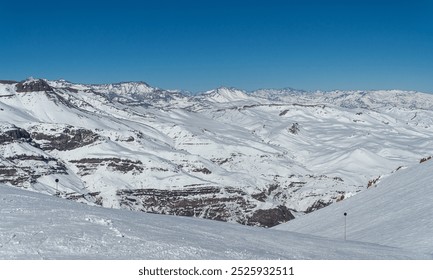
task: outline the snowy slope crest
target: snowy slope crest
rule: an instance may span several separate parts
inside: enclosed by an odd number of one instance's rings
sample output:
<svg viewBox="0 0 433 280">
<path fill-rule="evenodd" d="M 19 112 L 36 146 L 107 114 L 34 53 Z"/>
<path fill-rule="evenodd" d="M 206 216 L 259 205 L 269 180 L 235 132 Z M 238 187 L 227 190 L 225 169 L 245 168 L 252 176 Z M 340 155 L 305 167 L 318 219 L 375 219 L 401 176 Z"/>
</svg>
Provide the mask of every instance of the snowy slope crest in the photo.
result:
<svg viewBox="0 0 433 280">
<path fill-rule="evenodd" d="M 433 255 L 433 208 L 433 189 L 431 183 L 433 179 L 433 160 L 429 157 L 424 159 L 421 163 L 411 167 L 399 170 L 392 174 L 380 180 L 377 185 L 353 197 L 277 227 L 277 229 L 312 234 L 334 238 L 342 237 L 344 233 L 344 212 L 348 213 L 347 218 L 347 239 L 355 241 L 369 242 L 408 249 Z"/>
</svg>

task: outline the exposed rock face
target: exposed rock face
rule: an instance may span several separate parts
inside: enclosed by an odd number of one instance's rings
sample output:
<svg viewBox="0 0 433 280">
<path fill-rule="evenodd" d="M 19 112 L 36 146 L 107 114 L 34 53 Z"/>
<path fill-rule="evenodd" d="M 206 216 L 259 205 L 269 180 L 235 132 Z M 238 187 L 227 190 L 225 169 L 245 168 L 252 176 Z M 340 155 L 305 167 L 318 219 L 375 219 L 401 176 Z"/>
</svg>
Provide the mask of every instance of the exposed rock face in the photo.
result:
<svg viewBox="0 0 433 280">
<path fill-rule="evenodd" d="M 56 149 L 60 151 L 72 150 L 81 147 L 91 144 L 95 142 L 100 139 L 99 135 L 98 135 L 90 130 L 68 126 L 60 131 L 54 131 L 53 135 L 43 132 L 34 131 L 31 135 L 34 140 L 39 144 L 43 150 L 52 150 Z"/>
<path fill-rule="evenodd" d="M 291 127 L 288 129 L 290 133 L 294 134 L 298 134 L 300 130 L 299 128 L 299 124 L 297 123 L 293 123 Z"/>
<path fill-rule="evenodd" d="M 0 131 L 0 144 L 12 142 L 17 140 L 26 141 L 30 141 L 30 134 L 25 130 L 24 129 L 13 126 L 5 131 Z"/>
<path fill-rule="evenodd" d="M 25 183 L 35 183 L 37 179 L 43 176 L 58 174 L 67 174 L 67 168 L 63 163 L 54 158 L 51 158 L 40 155 L 28 155 L 22 154 L 20 155 L 16 155 L 12 157 L 8 157 L 4 158 L 4 161 L 0 162 L 0 183 L 9 183 L 16 186 L 24 186 Z"/>
<path fill-rule="evenodd" d="M 127 190 L 121 190 L 116 193 L 120 196 L 122 208 L 139 209 L 146 212 L 159 213 L 187 216 L 194 216 L 225 221 L 231 217 L 230 209 L 227 208 L 227 204 L 231 203 L 244 209 L 251 208 L 254 206 L 248 204 L 243 195 L 239 190 L 216 187 L 208 186 L 210 187 L 197 187 L 174 190 L 143 189 Z M 226 196 L 222 198 L 221 191 L 228 191 L 232 193 L 231 197 Z"/>
<path fill-rule="evenodd" d="M 141 161 L 135 161 L 127 159 L 113 158 L 85 158 L 80 160 L 71 160 L 70 163 L 73 163 L 79 170 L 79 175 L 83 176 L 91 174 L 100 166 L 105 166 L 114 171 L 123 173 L 132 172 L 140 172 L 144 169 Z"/>
<path fill-rule="evenodd" d="M 429 157 L 422 158 L 420 161 L 420 163 L 422 163 L 432 159 L 432 156 L 427 156 Z"/>
<path fill-rule="evenodd" d="M 235 221 L 242 224 L 257 226 L 271 227 L 290 220 L 294 218 L 289 209 L 284 206 L 272 209 L 263 209 L 255 210 L 256 205 L 253 199 L 248 199 L 248 195 L 241 190 L 235 188 L 225 187 L 199 187 L 174 190 L 143 189 L 127 190 L 120 190 L 117 194 L 121 199 L 121 206 L 128 209 L 137 210 L 148 212 L 185 216 L 192 216 L 223 221 Z M 231 195 L 222 195 L 222 193 L 229 194 Z"/>
<path fill-rule="evenodd" d="M 53 91 L 53 88 L 49 86 L 47 82 L 43 80 L 39 79 L 33 80 L 27 80 L 16 84 L 16 91 L 19 92 L 35 92 L 44 91 L 48 92 L 49 91 Z"/>
<path fill-rule="evenodd" d="M 57 159 L 46 154 L 39 150 L 38 144 L 34 142 L 29 132 L 21 128 L 11 125 L 7 125 L 0 128 L 0 151 L 9 151 L 7 155 L 2 154 L 0 160 L 0 183 L 7 183 L 18 186 L 22 186 L 26 183 L 34 183 L 39 178 L 43 176 L 55 174 L 67 174 L 67 169 L 64 163 Z M 27 146 L 31 151 L 25 151 Z"/>
<path fill-rule="evenodd" d="M 307 208 L 308 209 L 304 212 L 306 213 L 310 213 L 317 210 L 325 207 L 333 203 L 331 202 L 333 201 L 329 201 L 327 202 L 320 199 L 314 203 L 314 204 Z"/>
<path fill-rule="evenodd" d="M 288 208 L 284 206 L 278 206 L 280 207 L 269 209 L 260 209 L 254 212 L 252 216 L 248 221 L 248 225 L 258 226 L 271 227 L 291 220 L 295 218 Z"/>
<path fill-rule="evenodd" d="M 0 163 L 0 183 L 8 183 L 15 186 L 22 186 L 24 182 L 28 182 L 32 180 L 30 175 L 26 173 L 18 167 L 2 163 Z"/>
<path fill-rule="evenodd" d="M 50 157 L 46 157 L 42 155 L 30 155 L 23 154 L 19 155 L 16 155 L 12 157 L 7 157 L 6 160 L 13 164 L 27 175 L 23 177 L 30 177 L 31 181 L 35 181 L 39 177 L 48 175 L 53 174 L 67 174 L 66 166 L 61 162 L 54 158 Z"/>
</svg>

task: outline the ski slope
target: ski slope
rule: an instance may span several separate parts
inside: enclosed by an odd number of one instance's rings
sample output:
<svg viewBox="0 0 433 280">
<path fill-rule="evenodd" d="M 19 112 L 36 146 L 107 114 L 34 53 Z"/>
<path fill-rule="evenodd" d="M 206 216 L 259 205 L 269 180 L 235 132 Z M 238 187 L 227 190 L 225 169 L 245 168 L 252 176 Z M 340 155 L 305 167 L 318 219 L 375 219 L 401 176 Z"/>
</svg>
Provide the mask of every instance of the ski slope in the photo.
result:
<svg viewBox="0 0 433 280">
<path fill-rule="evenodd" d="M 139 213 L 130 211 L 90 206 L 55 197 L 11 187 L 0 184 L 0 259 L 7 259 L 425 259 L 431 256 L 402 249 L 360 242 L 345 242 L 340 239 L 333 239 L 261 228 L 256 228 L 233 224 L 194 218 Z"/>
<path fill-rule="evenodd" d="M 399 170 L 380 181 L 377 185 L 355 196 L 289 222 L 275 227 L 277 229 L 317 235 L 330 238 L 344 238 L 344 212 L 348 213 L 346 222 L 347 236 L 348 240 L 360 242 L 369 242 L 388 246 L 399 247 L 433 255 L 433 160 L 429 160 L 408 168 Z"/>
</svg>

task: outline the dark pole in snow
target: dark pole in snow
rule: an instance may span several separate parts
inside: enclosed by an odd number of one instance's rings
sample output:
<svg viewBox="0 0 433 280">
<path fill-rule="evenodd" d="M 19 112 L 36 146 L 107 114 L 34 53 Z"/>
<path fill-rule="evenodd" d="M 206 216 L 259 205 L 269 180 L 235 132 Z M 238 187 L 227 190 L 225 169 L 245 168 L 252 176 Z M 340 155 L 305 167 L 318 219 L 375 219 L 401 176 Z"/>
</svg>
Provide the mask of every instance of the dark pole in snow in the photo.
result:
<svg viewBox="0 0 433 280">
<path fill-rule="evenodd" d="M 346 237 L 347 232 L 346 229 L 347 221 L 346 223 L 347 214 L 345 211 L 344 216 L 344 240 L 346 241 L 347 238 Z"/>
<path fill-rule="evenodd" d="M 58 187 L 59 179 L 55 179 L 56 185 L 56 193 L 58 191 Z"/>
</svg>

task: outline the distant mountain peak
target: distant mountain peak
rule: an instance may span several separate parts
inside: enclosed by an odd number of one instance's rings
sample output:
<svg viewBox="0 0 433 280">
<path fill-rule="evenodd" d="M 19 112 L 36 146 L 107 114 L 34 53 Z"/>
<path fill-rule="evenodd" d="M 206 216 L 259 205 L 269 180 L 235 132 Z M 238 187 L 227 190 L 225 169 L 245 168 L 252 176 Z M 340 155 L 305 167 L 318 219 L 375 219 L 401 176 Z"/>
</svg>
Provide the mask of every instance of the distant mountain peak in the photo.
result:
<svg viewBox="0 0 433 280">
<path fill-rule="evenodd" d="M 119 83 L 105 84 L 93 85 L 89 85 L 89 87 L 98 91 L 113 94 L 123 95 L 128 94 L 146 94 L 154 92 L 160 89 L 153 87 L 148 84 L 144 82 L 117 82 Z"/>
<path fill-rule="evenodd" d="M 25 80 L 18 83 L 17 83 L 16 87 L 16 91 L 19 92 L 38 92 L 43 91 L 47 92 L 48 91 L 52 91 L 53 89 L 48 83 L 46 80 L 42 79 L 36 79 L 32 77 L 29 77 L 29 78 Z"/>
<path fill-rule="evenodd" d="M 247 93 L 245 91 L 232 87 L 219 87 L 219 88 L 209 91 L 208 91 L 204 94 L 209 97 L 212 101 L 219 102 L 229 102 L 247 99 L 249 97 Z"/>
<path fill-rule="evenodd" d="M 143 81 L 124 81 L 115 83 L 111 84 L 113 85 L 142 85 L 148 87 L 152 87 L 149 84 Z"/>
</svg>

